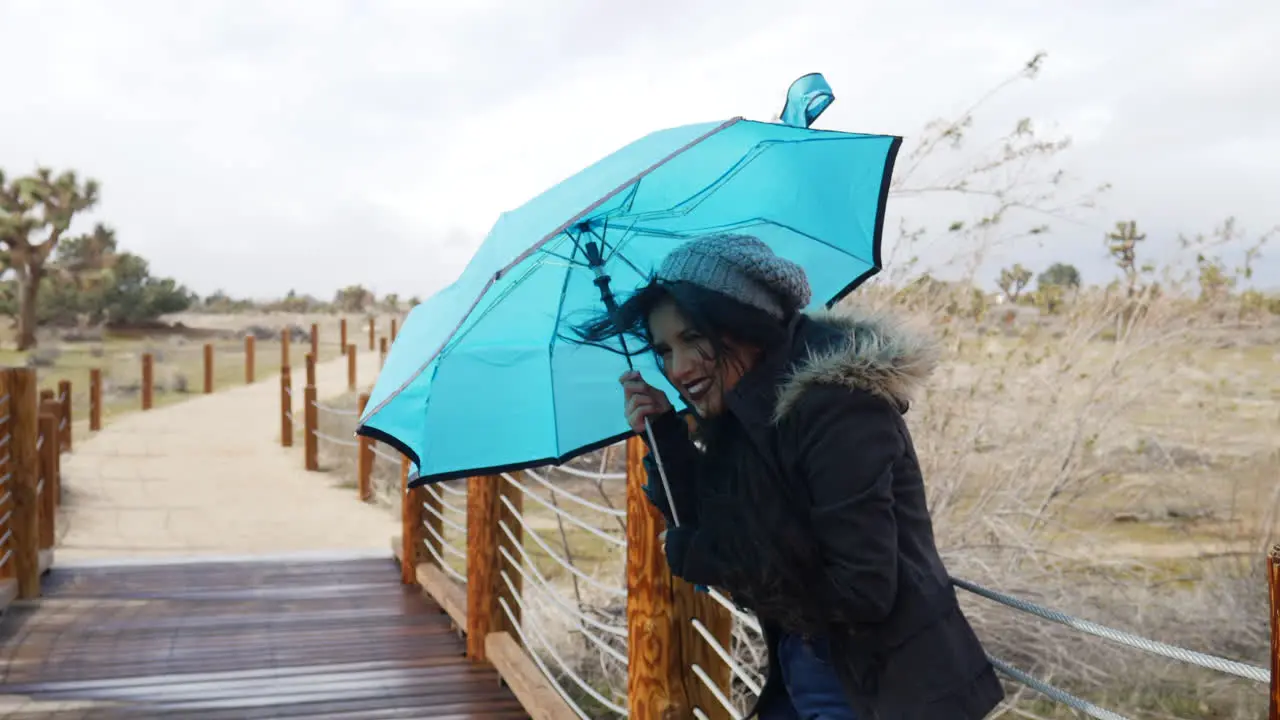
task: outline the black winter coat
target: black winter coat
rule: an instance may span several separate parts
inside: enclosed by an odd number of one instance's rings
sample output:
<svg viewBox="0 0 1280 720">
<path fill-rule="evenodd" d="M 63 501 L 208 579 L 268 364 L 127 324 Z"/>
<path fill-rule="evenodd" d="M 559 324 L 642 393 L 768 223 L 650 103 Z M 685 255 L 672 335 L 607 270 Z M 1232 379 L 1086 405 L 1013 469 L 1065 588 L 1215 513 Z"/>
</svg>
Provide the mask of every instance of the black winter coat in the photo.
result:
<svg viewBox="0 0 1280 720">
<path fill-rule="evenodd" d="M 769 670 L 757 709 L 766 707 L 783 689 L 776 651 L 782 631 L 819 632 L 829 638 L 833 665 L 860 720 L 977 720 L 987 715 L 1005 696 L 977 637 L 962 612 L 936 547 L 920 468 L 903 415 L 912 392 L 933 371 L 936 355 L 932 346 L 883 318 L 798 315 L 789 326 L 789 343 L 765 356 L 725 398 L 732 430 L 718 447 L 736 457 L 730 468 L 710 462 L 694 444 L 682 421 L 671 413 L 652 424 L 683 527 L 681 574 L 690 583 L 721 587 L 743 607 L 757 612 L 768 644 Z M 776 553 L 768 546 L 782 538 L 810 538 L 812 552 Z M 670 513 L 649 456 L 651 495 L 670 522 Z M 771 576 L 787 579 L 769 586 Z"/>
</svg>

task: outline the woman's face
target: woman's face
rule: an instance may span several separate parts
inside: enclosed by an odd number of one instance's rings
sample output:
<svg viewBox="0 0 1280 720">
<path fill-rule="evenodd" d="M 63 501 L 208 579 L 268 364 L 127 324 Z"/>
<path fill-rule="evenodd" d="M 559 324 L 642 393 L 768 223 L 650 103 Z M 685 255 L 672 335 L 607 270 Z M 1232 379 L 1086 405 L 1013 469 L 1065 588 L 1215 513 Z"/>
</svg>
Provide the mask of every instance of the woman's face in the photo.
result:
<svg viewBox="0 0 1280 720">
<path fill-rule="evenodd" d="M 715 417 L 723 411 L 725 394 L 731 390 L 754 362 L 756 354 L 726 339 L 719 343 L 733 356 L 718 363 L 711 341 L 692 327 L 673 302 L 665 302 L 656 307 L 649 317 L 649 328 L 655 352 L 659 355 L 667 378 L 701 417 Z"/>
</svg>

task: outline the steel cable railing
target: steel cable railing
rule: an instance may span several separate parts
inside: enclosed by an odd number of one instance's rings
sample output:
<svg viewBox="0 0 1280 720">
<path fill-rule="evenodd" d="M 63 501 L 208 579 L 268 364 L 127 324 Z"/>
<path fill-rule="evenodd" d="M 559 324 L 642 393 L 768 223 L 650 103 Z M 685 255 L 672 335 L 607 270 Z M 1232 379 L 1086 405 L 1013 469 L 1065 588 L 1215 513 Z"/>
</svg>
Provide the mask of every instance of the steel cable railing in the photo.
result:
<svg viewBox="0 0 1280 720">
<path fill-rule="evenodd" d="M 590 500 L 573 491 L 568 483 L 551 481 L 545 474 L 557 469 L 501 475 L 509 490 L 498 495 L 505 513 L 497 521 L 503 544 L 498 548 L 504 562 L 501 574 L 511 600 L 503 599 L 504 609 L 526 649 L 565 701 L 579 717 L 627 716 L 626 683 L 628 662 L 626 616 L 617 609 L 625 607 L 626 587 L 617 573 L 626 551 L 624 528 L 613 523 L 626 512 L 612 506 L 607 491 L 602 502 Z M 615 477 L 580 472 L 569 479 L 612 482 L 617 495 L 625 486 Z M 549 625 L 563 630 L 556 633 L 542 630 Z M 614 576 L 606 580 L 602 571 Z"/>
<path fill-rule="evenodd" d="M 449 481 L 426 486 L 425 491 L 432 501 L 423 503 L 423 526 L 426 536 L 423 541 L 425 548 L 436 564 L 450 577 L 460 583 L 466 584 L 467 562 L 467 521 L 465 481 Z M 462 498 L 463 506 L 459 507 L 443 499 L 444 495 L 451 494 Z M 435 528 L 429 518 L 433 518 L 441 527 Z M 460 491 L 455 485 L 462 486 Z"/>
<path fill-rule="evenodd" d="M 1087 621 L 998 592 L 969 581 L 952 578 L 957 587 L 1002 604 L 1015 610 L 1040 617 L 1088 634 L 1107 639 L 1138 650 L 1265 684 L 1270 682 L 1270 672 L 1266 669 L 1170 645 Z M 989 657 L 996 669 L 1008 679 L 1031 689 L 1054 701 L 1068 706 L 1096 720 L 1127 720 L 1123 715 L 1097 705 L 1032 676 L 996 657 Z M 726 662 L 732 671 L 736 689 L 745 690 L 731 699 L 721 696 L 732 713 L 742 714 L 750 700 L 760 694 L 760 676 L 745 669 L 741 656 L 734 657 L 715 641 L 698 620 L 693 619 L 694 628 Z M 756 637 L 756 643 L 764 644 L 758 622 L 746 614 L 721 593 L 713 589 L 709 593 L 716 601 L 732 613 L 736 621 L 734 629 L 743 628 Z M 694 674 L 705 681 L 707 673 L 694 669 Z M 705 718 L 705 712 L 699 709 L 697 713 Z"/>
<path fill-rule="evenodd" d="M 309 430 L 317 439 L 325 442 L 332 446 L 344 448 L 354 448 L 359 444 L 356 440 L 344 438 L 326 433 L 317 427 Z M 317 401 L 310 404 L 319 413 L 325 413 L 334 417 L 347 418 L 353 418 L 358 417 L 358 412 L 353 409 L 349 409 L 323 404 Z"/>
</svg>

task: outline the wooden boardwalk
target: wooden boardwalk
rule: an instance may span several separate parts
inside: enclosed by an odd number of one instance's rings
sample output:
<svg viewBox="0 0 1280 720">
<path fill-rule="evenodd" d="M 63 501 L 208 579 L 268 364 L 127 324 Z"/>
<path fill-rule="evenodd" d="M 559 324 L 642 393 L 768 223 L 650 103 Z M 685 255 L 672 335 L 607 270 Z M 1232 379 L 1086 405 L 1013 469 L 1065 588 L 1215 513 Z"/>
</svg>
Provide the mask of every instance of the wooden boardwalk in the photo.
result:
<svg viewBox="0 0 1280 720">
<path fill-rule="evenodd" d="M 332 559 L 213 562 L 54 568 L 45 580 L 43 600 L 10 606 L 0 624 L 0 717 L 20 719 L 184 717 L 204 720 L 262 718 L 414 718 L 499 720 L 528 717 L 491 667 L 464 659 L 465 648 L 446 615 L 417 589 L 401 586 L 397 569 L 389 559 Z"/>
</svg>

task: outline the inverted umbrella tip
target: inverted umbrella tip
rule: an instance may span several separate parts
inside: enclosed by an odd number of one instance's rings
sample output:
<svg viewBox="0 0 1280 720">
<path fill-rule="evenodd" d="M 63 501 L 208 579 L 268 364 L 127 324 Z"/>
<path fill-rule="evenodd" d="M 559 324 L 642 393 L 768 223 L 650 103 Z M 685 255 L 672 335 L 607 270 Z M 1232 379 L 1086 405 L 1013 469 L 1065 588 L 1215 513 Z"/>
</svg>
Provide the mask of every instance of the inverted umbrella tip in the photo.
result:
<svg viewBox="0 0 1280 720">
<path fill-rule="evenodd" d="M 789 87 L 783 109 L 779 116 L 780 122 L 794 127 L 807 128 L 834 102 L 835 97 L 831 87 L 821 73 L 813 72 L 797 78 Z"/>
</svg>

